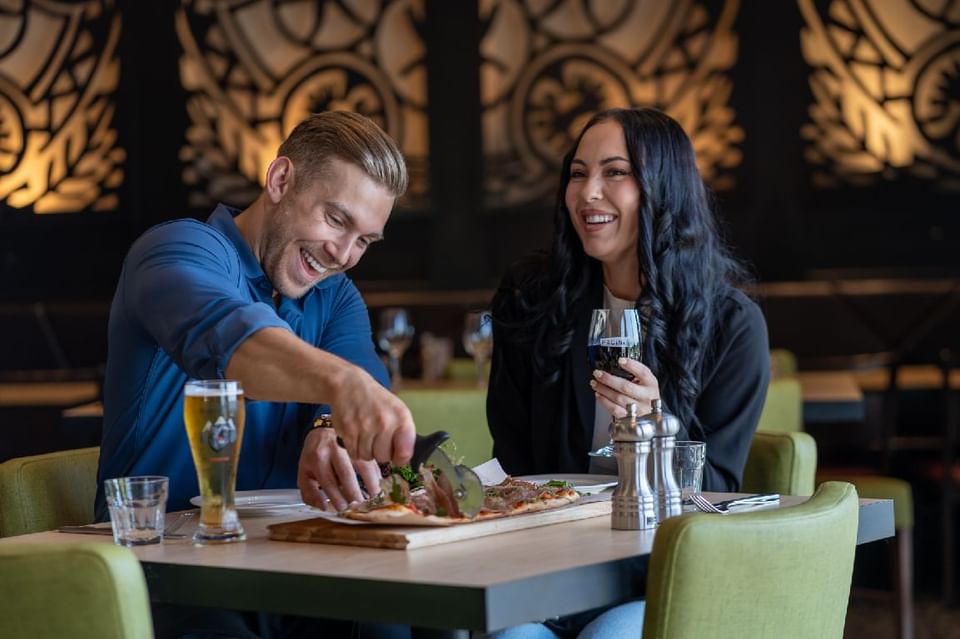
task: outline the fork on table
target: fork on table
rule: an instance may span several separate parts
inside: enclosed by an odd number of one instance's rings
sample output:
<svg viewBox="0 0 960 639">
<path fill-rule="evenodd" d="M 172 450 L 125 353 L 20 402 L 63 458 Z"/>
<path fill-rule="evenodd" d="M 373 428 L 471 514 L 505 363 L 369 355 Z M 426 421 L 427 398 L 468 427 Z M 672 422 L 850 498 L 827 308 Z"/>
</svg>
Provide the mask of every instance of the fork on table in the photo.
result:
<svg viewBox="0 0 960 639">
<path fill-rule="evenodd" d="M 109 522 L 85 525 L 67 525 L 59 527 L 57 530 L 64 533 L 112 535 L 112 527 Z M 183 525 L 190 521 L 197 511 L 187 511 L 179 513 L 175 520 L 165 527 L 164 532 L 164 538 L 177 539 L 184 538 L 186 535 L 176 533 Z"/>
<path fill-rule="evenodd" d="M 732 499 L 713 504 L 700 493 L 693 493 L 689 495 L 690 500 L 699 511 L 710 513 L 729 514 L 731 509 L 740 510 L 778 504 L 780 499 L 780 495 L 776 493 L 767 493 Z"/>
</svg>

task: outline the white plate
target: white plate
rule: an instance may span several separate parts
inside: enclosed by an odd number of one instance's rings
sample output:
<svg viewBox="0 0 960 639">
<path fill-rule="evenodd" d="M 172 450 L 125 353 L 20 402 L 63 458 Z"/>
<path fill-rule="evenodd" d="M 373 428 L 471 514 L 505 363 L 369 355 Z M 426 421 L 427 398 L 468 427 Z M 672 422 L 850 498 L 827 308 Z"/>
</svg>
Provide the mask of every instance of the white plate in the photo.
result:
<svg viewBox="0 0 960 639">
<path fill-rule="evenodd" d="M 280 514 L 294 510 L 307 508 L 298 489 L 263 489 L 265 490 L 242 491 L 236 491 L 235 504 L 238 515 L 249 517 L 264 516 Z M 198 507 L 202 505 L 202 496 L 196 496 L 190 499 L 190 503 Z"/>
<path fill-rule="evenodd" d="M 616 475 L 593 474 L 567 474 L 560 473 L 556 474 L 530 475 L 518 477 L 520 479 L 537 483 L 545 483 L 551 480 L 561 480 L 570 483 L 579 492 L 586 495 L 598 493 L 606 489 L 617 485 L 618 479 Z"/>
</svg>

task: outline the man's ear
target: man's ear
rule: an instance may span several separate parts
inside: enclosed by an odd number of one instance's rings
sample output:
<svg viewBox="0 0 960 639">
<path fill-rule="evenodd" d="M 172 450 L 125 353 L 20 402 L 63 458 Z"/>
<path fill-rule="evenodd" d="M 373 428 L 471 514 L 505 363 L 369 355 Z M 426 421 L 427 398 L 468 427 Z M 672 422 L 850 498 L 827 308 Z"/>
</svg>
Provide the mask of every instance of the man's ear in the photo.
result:
<svg viewBox="0 0 960 639">
<path fill-rule="evenodd" d="M 272 203 L 277 204 L 293 187 L 295 176 L 295 168 L 291 160 L 283 155 L 273 160 L 267 169 L 266 178 L 265 190 Z"/>
</svg>

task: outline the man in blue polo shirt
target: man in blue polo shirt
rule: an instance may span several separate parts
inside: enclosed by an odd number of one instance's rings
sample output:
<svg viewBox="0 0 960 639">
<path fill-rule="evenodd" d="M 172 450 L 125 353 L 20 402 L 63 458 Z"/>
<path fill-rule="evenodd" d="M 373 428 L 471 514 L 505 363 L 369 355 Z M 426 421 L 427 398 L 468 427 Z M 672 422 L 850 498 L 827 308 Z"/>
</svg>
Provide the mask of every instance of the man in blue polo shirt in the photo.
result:
<svg viewBox="0 0 960 639">
<path fill-rule="evenodd" d="M 369 492 L 379 491 L 379 461 L 407 462 L 412 452 L 415 425 L 406 406 L 385 388 L 388 376 L 374 350 L 366 307 L 344 271 L 355 265 L 371 243 L 380 240 L 395 199 L 403 193 L 408 181 L 404 160 L 395 143 L 372 122 L 351 112 L 329 112 L 310 116 L 291 133 L 268 168 L 262 194 L 242 212 L 220 204 L 205 223 L 187 219 L 168 222 L 150 229 L 133 244 L 124 263 L 110 313 L 108 358 L 104 392 L 104 419 L 96 507 L 99 520 L 107 519 L 102 480 L 113 477 L 152 474 L 170 477 L 169 510 L 183 509 L 199 491 L 183 423 L 183 386 L 188 379 L 240 379 L 247 399 L 245 429 L 237 479 L 238 490 L 299 487 L 307 504 L 324 507 L 328 497 L 338 509 L 361 497 L 358 473 Z M 311 427 L 316 412 L 332 411 L 336 430 Z M 338 434 L 347 449 L 337 446 Z"/>
</svg>

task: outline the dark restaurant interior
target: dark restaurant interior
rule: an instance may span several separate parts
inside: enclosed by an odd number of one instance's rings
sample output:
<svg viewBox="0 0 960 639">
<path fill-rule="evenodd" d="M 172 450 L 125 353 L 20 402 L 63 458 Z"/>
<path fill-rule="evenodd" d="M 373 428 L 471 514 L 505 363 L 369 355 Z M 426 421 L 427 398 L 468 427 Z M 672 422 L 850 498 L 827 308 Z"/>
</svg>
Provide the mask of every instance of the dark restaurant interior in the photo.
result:
<svg viewBox="0 0 960 639">
<path fill-rule="evenodd" d="M 691 138 L 727 241 L 753 274 L 750 292 L 765 313 L 774 360 L 773 377 L 833 372 L 853 381 L 861 403 L 854 413 L 824 411 L 799 426 L 815 438 L 822 476 L 898 478 L 912 502 L 909 555 L 892 538 L 858 547 L 844 637 L 960 637 L 957 608 L 960 380 L 960 3 L 950 0 L 678 0 L 670 3 L 635 0 L 299 0 L 16 0 L 0 3 L 0 341 L 0 460 L 99 445 L 101 424 L 96 412 L 63 413 L 98 402 L 106 358 L 109 307 L 127 248 L 148 227 L 181 217 L 205 219 L 218 202 L 244 207 L 256 196 L 281 139 L 310 112 L 347 109 L 370 117 L 397 140 L 409 164 L 412 183 L 388 222 L 384 239 L 350 273 L 368 305 L 373 327 L 382 308 L 405 307 L 417 332 L 401 363 L 404 378 L 422 378 L 421 335 L 452 338 L 455 359 L 469 358 L 460 341 L 464 313 L 486 308 L 503 274 L 515 260 L 549 245 L 561 160 L 586 120 L 601 108 L 653 106 L 675 117 Z M 894 590 L 905 564 L 913 571 L 913 629 L 903 634 L 896 605 L 868 593 Z M 51 398 L 29 388 L 81 389 Z"/>
</svg>

